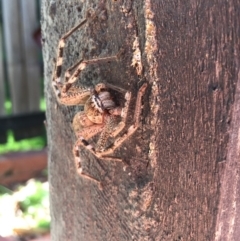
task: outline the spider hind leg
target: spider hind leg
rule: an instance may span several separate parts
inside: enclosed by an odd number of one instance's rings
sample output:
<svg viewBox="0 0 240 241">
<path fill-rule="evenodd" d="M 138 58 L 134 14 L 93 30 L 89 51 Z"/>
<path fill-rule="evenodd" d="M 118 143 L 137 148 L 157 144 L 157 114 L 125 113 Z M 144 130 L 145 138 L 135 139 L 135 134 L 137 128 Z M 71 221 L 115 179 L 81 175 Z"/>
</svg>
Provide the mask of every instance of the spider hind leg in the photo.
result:
<svg viewBox="0 0 240 241">
<path fill-rule="evenodd" d="M 77 136 L 77 140 L 74 146 L 73 151 L 74 158 L 76 166 L 76 168 L 79 174 L 85 178 L 86 178 L 98 183 L 100 190 L 101 188 L 101 182 L 92 176 L 88 174 L 83 171 L 82 161 L 80 155 L 80 146 L 83 146 L 94 154 L 95 150 L 93 146 L 86 140 L 88 140 L 102 131 L 103 127 L 103 125 L 99 124 L 95 124 L 89 120 L 85 113 L 83 112 L 79 112 L 74 116 L 73 123 L 73 128 L 76 135 Z"/>
<path fill-rule="evenodd" d="M 81 164 L 82 163 L 80 155 L 80 149 L 78 145 L 75 145 L 73 151 L 74 156 L 75 160 L 76 167 L 78 174 L 85 178 L 97 183 L 100 190 L 102 190 L 102 185 L 101 181 L 98 180 L 94 177 L 84 172 Z"/>
</svg>

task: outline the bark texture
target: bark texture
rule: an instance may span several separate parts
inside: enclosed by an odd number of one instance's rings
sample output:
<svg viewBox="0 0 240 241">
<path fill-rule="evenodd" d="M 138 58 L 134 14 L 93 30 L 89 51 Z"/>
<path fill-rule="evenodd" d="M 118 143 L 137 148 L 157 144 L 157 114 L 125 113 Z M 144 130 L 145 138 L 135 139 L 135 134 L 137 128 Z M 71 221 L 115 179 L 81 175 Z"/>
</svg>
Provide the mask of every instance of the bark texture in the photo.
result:
<svg viewBox="0 0 240 241">
<path fill-rule="evenodd" d="M 239 54 L 240 20 L 238 1 L 234 0 L 192 0 L 187 2 L 182 0 L 124 0 L 49 1 L 43 0 L 42 5 L 42 22 L 45 69 L 49 150 L 49 177 L 51 197 L 52 240 L 122 241 L 129 240 L 175 240 L 235 240 L 239 220 L 237 192 L 239 188 L 239 102 Z M 115 153 L 124 159 L 128 166 L 118 162 L 109 162 L 98 160 L 83 149 L 81 154 L 85 171 L 102 181 L 105 187 L 101 191 L 96 184 L 79 176 L 75 167 L 72 152 L 75 137 L 71 127 L 71 121 L 80 107 L 66 107 L 58 104 L 51 88 L 51 80 L 58 41 L 62 35 L 84 18 L 89 9 L 98 9 L 98 15 L 69 39 L 65 52 L 64 71 L 82 57 L 89 59 L 99 56 L 110 56 L 116 54 L 121 47 L 125 50 L 118 62 L 92 66 L 85 71 L 78 83 L 88 86 L 101 82 L 107 82 L 131 91 L 135 98 L 139 87 L 143 81 L 148 82 L 149 86 L 144 101 L 141 128 Z M 143 73 L 137 58 L 138 50 L 141 50 Z M 134 107 L 134 100 L 129 115 L 129 124 L 131 123 Z"/>
</svg>

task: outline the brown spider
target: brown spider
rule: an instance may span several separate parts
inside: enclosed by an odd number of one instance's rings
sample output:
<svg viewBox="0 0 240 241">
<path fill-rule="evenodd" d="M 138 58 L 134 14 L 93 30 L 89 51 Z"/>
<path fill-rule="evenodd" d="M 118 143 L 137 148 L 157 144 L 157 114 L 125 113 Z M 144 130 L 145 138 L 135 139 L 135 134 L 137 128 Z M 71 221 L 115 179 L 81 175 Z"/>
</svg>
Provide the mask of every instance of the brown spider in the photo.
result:
<svg viewBox="0 0 240 241">
<path fill-rule="evenodd" d="M 79 147 L 83 146 L 91 152 L 97 157 L 103 159 L 120 161 L 121 159 L 110 156 L 119 146 L 138 129 L 142 105 L 142 97 L 147 87 L 146 83 L 142 85 L 138 92 L 135 109 L 134 118 L 134 122 L 123 135 L 117 138 L 113 143 L 113 144 L 106 148 L 106 143 L 109 137 L 117 137 L 125 126 L 128 111 L 131 98 L 131 93 L 113 85 L 100 83 L 93 88 L 76 87 L 72 85 L 77 79 L 83 69 L 85 69 L 88 64 L 93 64 L 103 62 L 108 62 L 112 60 L 116 60 L 117 56 L 108 57 L 88 60 L 81 60 L 67 70 L 65 74 L 64 83 L 61 82 L 61 76 L 63 60 L 63 51 L 66 39 L 75 31 L 86 23 L 88 19 L 84 19 L 80 24 L 73 28 L 60 39 L 58 47 L 58 52 L 55 70 L 53 77 L 52 85 L 57 97 L 59 103 L 69 106 L 70 105 L 80 105 L 84 106 L 84 111 L 78 113 L 74 116 L 73 123 L 73 127 L 77 140 L 74 146 L 73 151 L 77 165 L 79 169 L 79 173 L 85 177 L 100 183 L 99 181 L 87 174 L 83 173 L 80 158 L 80 151 Z M 119 92 L 125 92 L 125 102 L 124 107 L 117 106 L 112 97 L 109 88 Z M 100 132 L 100 136 L 95 148 L 88 141 L 88 140 Z M 117 123 L 117 116 L 122 119 Z"/>
</svg>

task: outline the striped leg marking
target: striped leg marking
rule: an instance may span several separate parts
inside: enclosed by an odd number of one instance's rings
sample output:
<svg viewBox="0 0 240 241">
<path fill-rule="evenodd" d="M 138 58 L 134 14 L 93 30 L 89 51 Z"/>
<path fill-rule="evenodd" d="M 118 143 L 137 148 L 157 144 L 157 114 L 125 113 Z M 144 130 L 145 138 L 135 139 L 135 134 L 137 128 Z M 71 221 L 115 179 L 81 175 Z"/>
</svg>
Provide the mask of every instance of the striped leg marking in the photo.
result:
<svg viewBox="0 0 240 241">
<path fill-rule="evenodd" d="M 61 98 L 61 94 L 63 90 L 63 84 L 61 83 L 61 79 L 63 60 L 63 54 L 66 41 L 66 39 L 70 36 L 78 29 L 84 25 L 87 21 L 87 19 L 84 19 L 82 22 L 73 28 L 62 37 L 59 42 L 58 47 L 57 54 L 57 58 L 54 72 L 52 81 L 52 85 L 57 97 L 60 98 Z"/>
<path fill-rule="evenodd" d="M 92 176 L 88 174 L 87 174 L 83 171 L 81 158 L 80 157 L 80 151 L 79 146 L 74 146 L 74 151 L 73 149 L 74 157 L 75 157 L 76 169 L 77 169 L 79 174 L 85 178 L 95 182 L 98 184 L 100 190 L 102 190 L 102 183 L 98 180 Z"/>
</svg>

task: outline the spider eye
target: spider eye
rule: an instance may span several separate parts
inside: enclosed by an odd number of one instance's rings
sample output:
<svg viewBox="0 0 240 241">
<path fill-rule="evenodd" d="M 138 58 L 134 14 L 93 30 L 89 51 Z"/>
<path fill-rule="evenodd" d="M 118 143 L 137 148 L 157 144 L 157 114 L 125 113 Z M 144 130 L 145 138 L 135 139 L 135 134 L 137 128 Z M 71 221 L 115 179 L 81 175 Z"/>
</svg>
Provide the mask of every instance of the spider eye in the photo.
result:
<svg viewBox="0 0 240 241">
<path fill-rule="evenodd" d="M 95 86 L 95 91 L 98 93 L 102 91 L 106 90 L 106 85 L 102 83 L 100 83 Z"/>
</svg>

